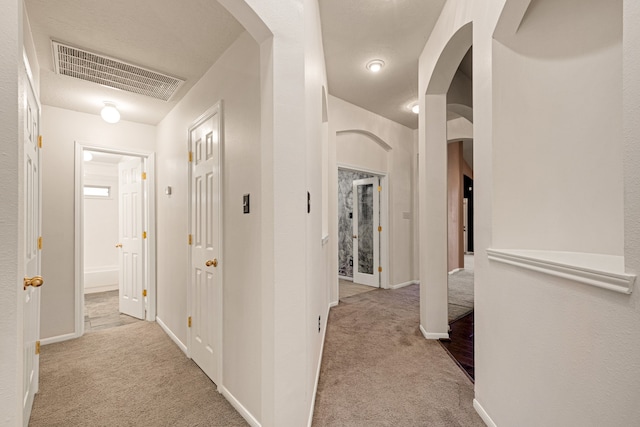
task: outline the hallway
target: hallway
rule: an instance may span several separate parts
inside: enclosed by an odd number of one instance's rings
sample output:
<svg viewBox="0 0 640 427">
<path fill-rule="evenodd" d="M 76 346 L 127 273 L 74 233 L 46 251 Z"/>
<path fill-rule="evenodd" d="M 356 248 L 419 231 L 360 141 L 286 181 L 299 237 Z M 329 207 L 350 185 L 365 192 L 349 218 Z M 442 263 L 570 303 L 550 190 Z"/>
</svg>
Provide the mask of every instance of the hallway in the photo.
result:
<svg viewBox="0 0 640 427">
<path fill-rule="evenodd" d="M 132 324 L 95 331 L 75 340 L 43 346 L 41 351 L 40 368 L 40 390 L 35 399 L 29 427 L 39 427 L 62 426 L 66 427 L 93 426 L 185 426 L 242 426 L 247 424 L 225 398 L 217 392 L 215 384 L 211 382 L 192 360 L 188 359 L 156 323 L 139 321 Z"/>
<path fill-rule="evenodd" d="M 340 305 L 331 310 L 330 314 L 313 424 L 317 426 L 379 426 L 384 425 L 411 426 L 418 425 L 441 426 L 457 425 L 482 426 L 482 422 L 472 407 L 473 386 L 437 342 L 424 340 L 418 329 L 418 286 L 414 285 L 397 290 L 375 290 L 343 298 Z M 244 421 L 193 361 L 188 359 L 155 323 L 140 322 L 93 332 L 79 339 L 42 347 L 40 391 L 36 396 L 30 426 L 134 425 L 139 426 L 224 426 L 245 425 Z"/>
<path fill-rule="evenodd" d="M 424 340 L 419 330 L 419 286 L 413 285 L 395 290 L 376 290 L 345 298 L 330 312 L 314 415 L 313 426 L 453 426 L 485 426 L 473 408 L 473 385 L 437 341 Z"/>
</svg>

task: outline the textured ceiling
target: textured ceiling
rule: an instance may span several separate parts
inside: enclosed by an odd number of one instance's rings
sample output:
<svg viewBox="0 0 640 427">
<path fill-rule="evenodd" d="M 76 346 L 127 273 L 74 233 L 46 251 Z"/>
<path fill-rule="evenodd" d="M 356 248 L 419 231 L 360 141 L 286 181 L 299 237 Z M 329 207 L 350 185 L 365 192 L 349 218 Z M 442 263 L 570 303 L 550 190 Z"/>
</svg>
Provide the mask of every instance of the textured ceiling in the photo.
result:
<svg viewBox="0 0 640 427">
<path fill-rule="evenodd" d="M 323 39 L 327 68 L 329 92 L 333 95 L 392 120 L 414 129 L 418 127 L 418 117 L 407 109 L 407 105 L 418 98 L 418 59 L 446 0 L 319 0 L 322 23 Z M 382 59 L 386 65 L 378 74 L 371 74 L 364 66 L 372 59 Z"/>
<path fill-rule="evenodd" d="M 41 73 L 41 100 L 44 104 L 97 115 L 104 101 L 116 102 L 123 119 L 148 124 L 157 124 L 174 106 L 237 38 L 244 29 L 218 2 L 209 0 L 161 1 L 155 0 L 120 0 L 98 1 L 76 0 L 24 0 L 33 34 Z M 187 80 L 170 102 L 163 101 L 102 86 L 93 83 L 55 74 L 53 70 L 51 39 L 63 42 Z"/>
</svg>

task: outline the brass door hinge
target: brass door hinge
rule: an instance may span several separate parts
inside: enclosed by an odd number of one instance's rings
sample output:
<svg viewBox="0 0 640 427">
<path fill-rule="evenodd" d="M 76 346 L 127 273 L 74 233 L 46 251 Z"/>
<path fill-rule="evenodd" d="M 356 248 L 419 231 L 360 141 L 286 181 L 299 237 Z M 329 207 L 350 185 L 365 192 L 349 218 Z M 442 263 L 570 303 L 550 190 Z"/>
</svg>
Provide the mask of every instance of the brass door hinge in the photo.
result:
<svg viewBox="0 0 640 427">
<path fill-rule="evenodd" d="M 147 296 L 147 291 L 145 288 L 142 292 L 142 296 L 145 297 Z"/>
<path fill-rule="evenodd" d="M 188 236 L 188 244 L 191 245 L 192 245 L 192 236 L 190 233 Z"/>
<path fill-rule="evenodd" d="M 382 230 L 382 226 L 379 226 L 378 229 L 379 232 L 383 231 Z"/>
<path fill-rule="evenodd" d="M 147 237 L 147 232 L 145 231 L 143 231 L 142 236 L 143 239 L 146 239 Z"/>
<path fill-rule="evenodd" d="M 42 241 L 42 237 L 41 235 L 38 239 L 38 249 L 41 250 L 42 250 L 43 240 Z"/>
<path fill-rule="evenodd" d="M 381 192 L 382 188 L 381 186 L 378 186 L 378 192 Z"/>
<path fill-rule="evenodd" d="M 142 180 L 146 180 L 147 179 L 147 175 L 146 172 L 142 172 L 141 177 L 142 175 Z"/>
<path fill-rule="evenodd" d="M 35 354 L 38 355 L 40 354 L 40 348 L 41 346 L 40 341 L 36 341 L 35 346 Z"/>
<path fill-rule="evenodd" d="M 42 148 L 42 135 L 39 135 L 38 138 L 38 147 L 41 148 Z"/>
<path fill-rule="evenodd" d="M 189 162 L 192 162 L 193 160 L 193 152 L 191 151 L 189 151 L 188 156 Z"/>
<path fill-rule="evenodd" d="M 382 272 L 382 268 L 380 265 L 378 268 L 378 272 Z"/>
<path fill-rule="evenodd" d="M 188 327 L 190 328 L 192 325 L 192 318 L 190 315 L 188 318 Z"/>
</svg>

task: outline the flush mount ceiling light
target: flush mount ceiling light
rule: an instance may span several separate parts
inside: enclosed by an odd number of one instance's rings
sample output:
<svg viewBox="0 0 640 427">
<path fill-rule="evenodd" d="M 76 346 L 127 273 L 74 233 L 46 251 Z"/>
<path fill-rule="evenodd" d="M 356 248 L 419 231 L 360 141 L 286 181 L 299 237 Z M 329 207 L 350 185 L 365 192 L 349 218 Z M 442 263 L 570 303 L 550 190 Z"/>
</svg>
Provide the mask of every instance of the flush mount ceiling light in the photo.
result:
<svg viewBox="0 0 640 427">
<path fill-rule="evenodd" d="M 117 123 L 120 119 L 120 114 L 118 110 L 114 104 L 110 102 L 105 102 L 102 110 L 101 111 L 101 117 L 108 123 Z"/>
<path fill-rule="evenodd" d="M 419 108 L 420 110 L 419 102 L 415 102 L 409 105 L 409 109 L 415 114 L 419 114 Z"/>
<path fill-rule="evenodd" d="M 385 65 L 384 61 L 383 61 L 379 59 L 375 59 L 370 61 L 366 64 L 366 68 L 370 71 L 374 73 L 376 73 L 380 71 L 384 66 Z"/>
</svg>

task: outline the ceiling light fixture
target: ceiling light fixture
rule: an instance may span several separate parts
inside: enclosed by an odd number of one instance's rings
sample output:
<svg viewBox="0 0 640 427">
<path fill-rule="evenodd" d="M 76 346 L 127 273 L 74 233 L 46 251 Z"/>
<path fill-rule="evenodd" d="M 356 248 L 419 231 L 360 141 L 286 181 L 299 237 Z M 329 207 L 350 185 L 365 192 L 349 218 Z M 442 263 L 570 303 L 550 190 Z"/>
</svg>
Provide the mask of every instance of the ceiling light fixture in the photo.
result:
<svg viewBox="0 0 640 427">
<path fill-rule="evenodd" d="M 383 61 L 379 59 L 375 59 L 370 61 L 366 64 L 366 68 L 370 71 L 374 73 L 376 73 L 380 71 L 384 66 L 385 65 L 384 61 Z"/>
<path fill-rule="evenodd" d="M 416 102 L 409 105 L 409 109 L 415 114 L 419 114 L 419 108 L 420 110 L 419 102 Z"/>
<path fill-rule="evenodd" d="M 114 103 L 109 102 L 105 102 L 102 110 L 101 111 L 101 117 L 108 123 L 117 123 L 120 119 L 120 114 Z"/>
<path fill-rule="evenodd" d="M 87 151 L 83 151 L 83 160 L 87 162 L 92 160 L 93 158 L 93 156 L 91 152 Z"/>
</svg>

